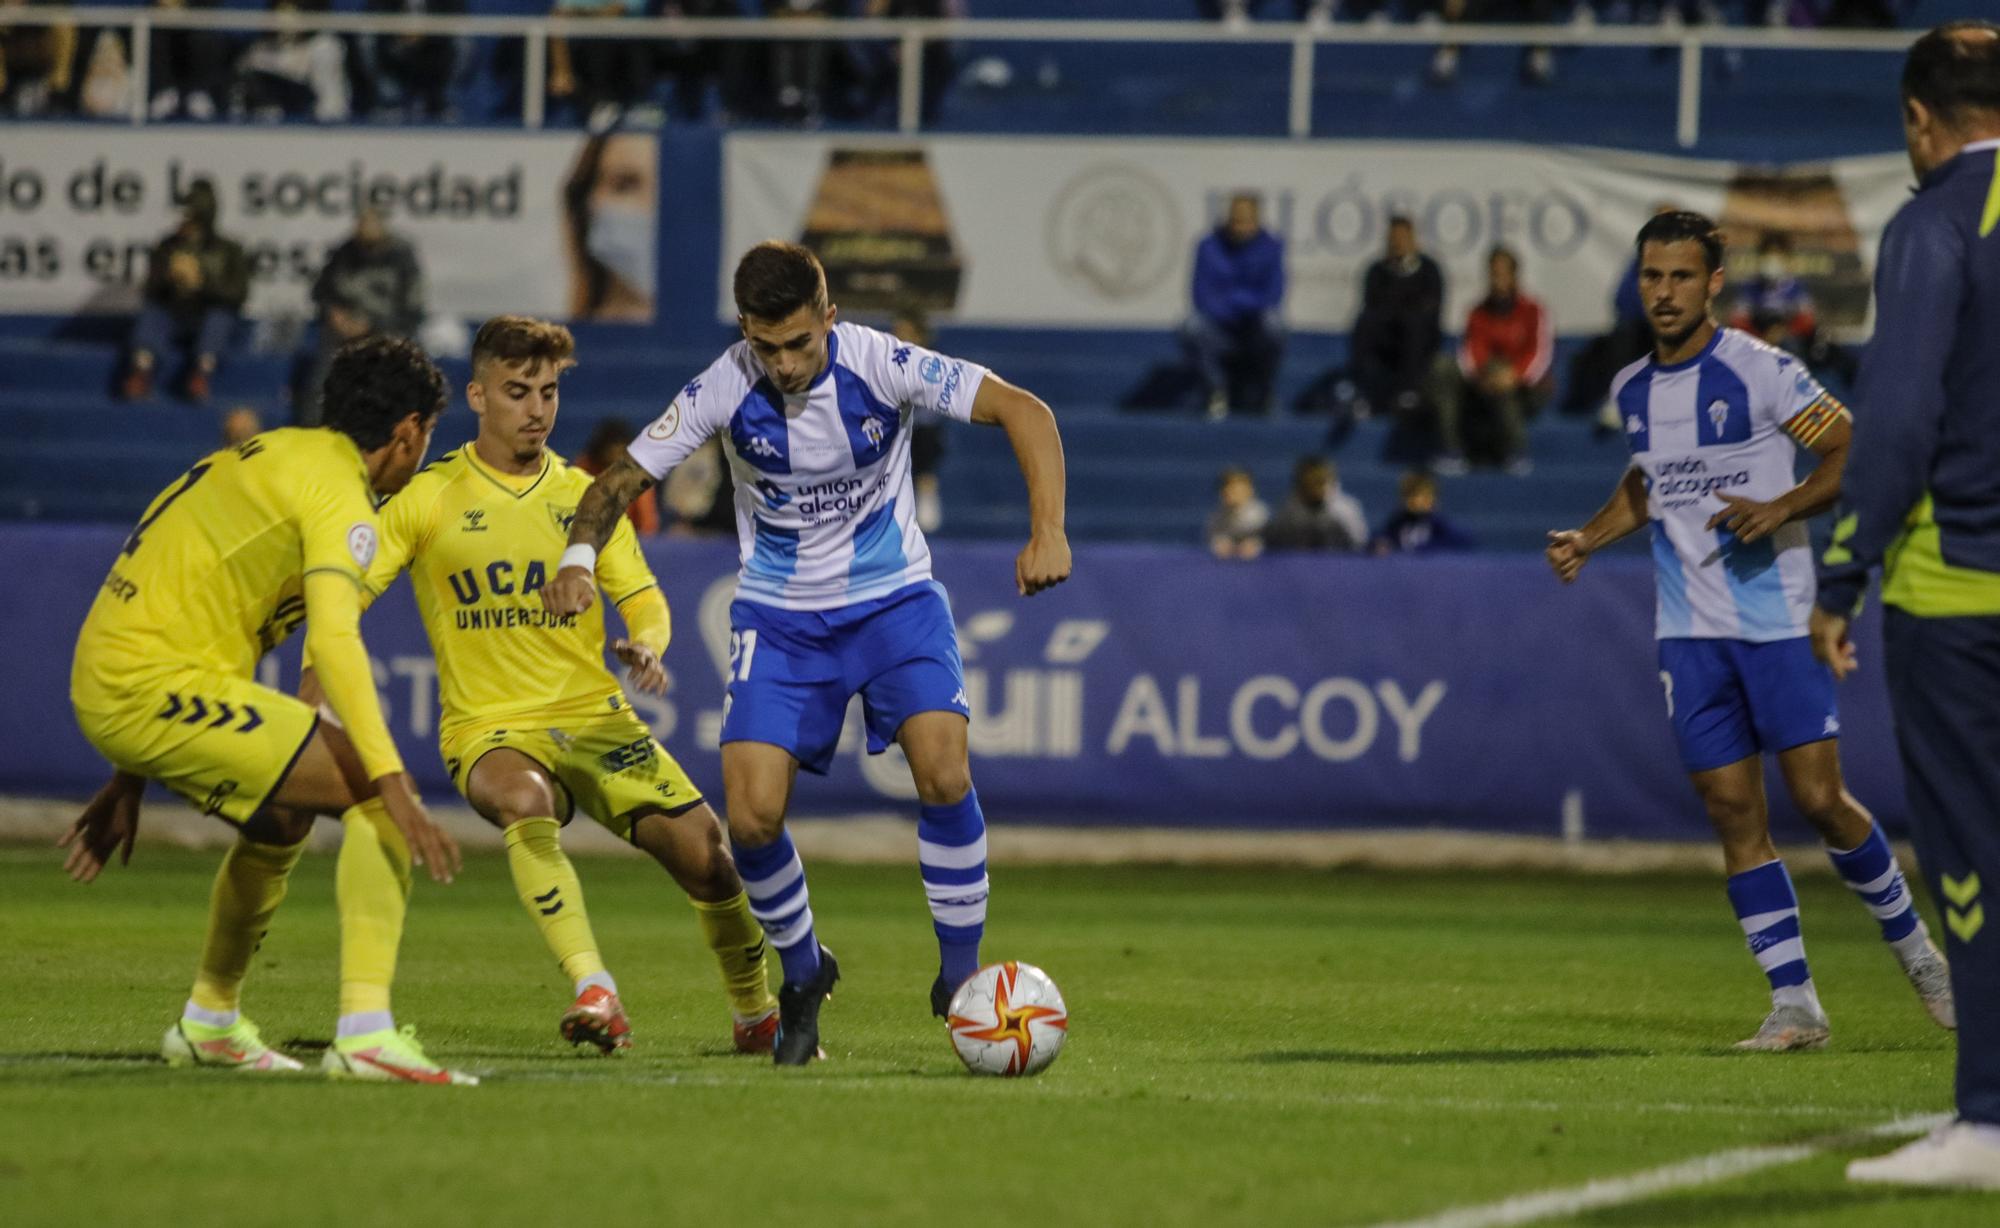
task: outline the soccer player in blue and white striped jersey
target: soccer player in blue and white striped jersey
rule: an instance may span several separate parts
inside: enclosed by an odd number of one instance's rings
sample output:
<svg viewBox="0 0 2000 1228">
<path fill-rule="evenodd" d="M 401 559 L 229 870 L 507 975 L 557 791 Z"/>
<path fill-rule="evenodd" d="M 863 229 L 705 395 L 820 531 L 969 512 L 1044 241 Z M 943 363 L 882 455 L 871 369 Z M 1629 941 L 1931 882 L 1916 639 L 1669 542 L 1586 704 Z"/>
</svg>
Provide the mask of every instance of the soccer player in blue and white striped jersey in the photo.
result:
<svg viewBox="0 0 2000 1228">
<path fill-rule="evenodd" d="M 734 474 L 742 567 L 731 612 L 732 652 L 721 747 L 732 849 L 752 905 L 785 966 L 775 1062 L 802 1066 L 818 1053 L 818 1008 L 841 974 L 816 937 L 804 870 L 783 824 L 797 770 L 824 774 L 833 759 L 850 698 L 861 695 L 871 753 L 899 744 L 908 759 L 919 800 L 919 860 L 941 955 L 929 1007 L 943 1017 L 955 989 L 977 969 L 988 898 L 985 823 L 967 766 L 969 708 L 952 617 L 916 518 L 910 466 L 910 429 L 919 414 L 1004 428 L 1028 486 L 1031 533 L 1016 563 L 1017 587 L 1027 597 L 1068 578 L 1071 557 L 1064 530 L 1064 463 L 1054 416 L 1041 400 L 980 367 L 857 325 L 838 323 L 819 260 L 802 246 L 768 241 L 750 250 L 735 270 L 734 291 L 744 337 L 693 381 L 586 493 L 572 522 L 571 545 L 543 600 L 557 614 L 584 610 L 595 592 L 589 568 L 627 504 L 713 436 L 723 435 Z"/>
<path fill-rule="evenodd" d="M 1917 912 L 1903 874 L 1873 818 L 1844 787 L 1838 755 L 1838 722 L 1831 671 L 1814 658 L 1806 630 L 1817 590 L 1805 521 L 1836 499 L 1852 433 L 1851 416 L 1796 359 L 1741 332 L 1718 328 L 1710 308 L 1723 283 L 1723 241 L 1713 221 L 1696 213 L 1669 212 L 1651 219 L 1637 236 L 1640 288 L 1656 341 L 1654 353 L 1622 370 L 1612 388 L 1633 461 L 1608 503 L 1581 529 L 1551 532 L 1547 558 L 1566 584 L 1601 547 L 1650 525 L 1656 569 L 1660 675 L 1681 758 L 1723 846 L 1731 902 L 1772 992 L 1773 1008 L 1758 1032 L 1738 1047 L 1763 1050 L 1818 1048 L 1831 1034 L 1808 968 L 1795 890 L 1770 840 L 1761 755 L 1774 753 L 1791 799 L 1823 837 L 1836 870 L 1866 904 L 1931 1016 L 1945 1028 L 1955 1024 L 1948 971 Z M 1812 474 L 1794 484 L 1794 457 L 1800 447 L 1819 457 Z"/>
</svg>

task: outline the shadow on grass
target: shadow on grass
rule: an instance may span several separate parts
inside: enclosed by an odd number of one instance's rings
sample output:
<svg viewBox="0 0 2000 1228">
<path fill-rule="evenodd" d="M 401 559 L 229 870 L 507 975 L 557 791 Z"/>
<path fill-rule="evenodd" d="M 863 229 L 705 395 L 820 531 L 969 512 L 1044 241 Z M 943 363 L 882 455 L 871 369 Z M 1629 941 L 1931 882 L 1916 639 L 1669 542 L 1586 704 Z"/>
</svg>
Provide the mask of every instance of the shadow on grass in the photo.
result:
<svg viewBox="0 0 2000 1228">
<path fill-rule="evenodd" d="M 1627 1048 L 1541 1048 L 1536 1049 L 1464 1050 L 1423 1050 L 1407 1052 L 1380 1052 L 1326 1049 L 1276 1051 L 1251 1055 L 1246 1060 L 1263 1064 L 1335 1064 L 1375 1066 L 1470 1065 L 1504 1065 L 1656 1056 L 1654 1050 Z"/>
<path fill-rule="evenodd" d="M 1683 1228 L 1697 1224 L 1753 1224 L 1780 1211 L 1789 1216 L 1815 1212 L 1834 1213 L 1870 1208 L 1899 1211 L 1894 1219 L 1884 1218 L 1883 1223 L 1921 1224 L 1927 1222 L 1924 1207 L 1935 1208 L 1960 1196 L 1946 1191 L 1890 1190 L 1843 1187 L 1809 1191 L 1787 1190 L 1781 1193 L 1749 1190 L 1670 1198 L 1589 1211 L 1568 1222 L 1598 1228 Z"/>
</svg>

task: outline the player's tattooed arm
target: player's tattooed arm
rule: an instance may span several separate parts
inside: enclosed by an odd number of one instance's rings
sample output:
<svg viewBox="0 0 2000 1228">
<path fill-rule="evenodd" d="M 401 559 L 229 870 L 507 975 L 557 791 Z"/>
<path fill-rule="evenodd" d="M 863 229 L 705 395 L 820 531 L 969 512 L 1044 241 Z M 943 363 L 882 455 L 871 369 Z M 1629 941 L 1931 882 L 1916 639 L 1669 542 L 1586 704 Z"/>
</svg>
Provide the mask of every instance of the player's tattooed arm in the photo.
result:
<svg viewBox="0 0 2000 1228">
<path fill-rule="evenodd" d="M 588 548 L 586 562 L 593 560 L 608 542 L 615 527 L 631 503 L 654 486 L 654 479 L 627 455 L 610 465 L 587 489 L 572 520 L 569 541 L 571 552 L 582 546 Z M 572 554 L 567 551 L 555 578 L 542 591 L 542 601 L 546 610 L 557 615 L 579 614 L 588 609 L 596 598 L 595 570 L 583 562 L 571 562 Z"/>
</svg>

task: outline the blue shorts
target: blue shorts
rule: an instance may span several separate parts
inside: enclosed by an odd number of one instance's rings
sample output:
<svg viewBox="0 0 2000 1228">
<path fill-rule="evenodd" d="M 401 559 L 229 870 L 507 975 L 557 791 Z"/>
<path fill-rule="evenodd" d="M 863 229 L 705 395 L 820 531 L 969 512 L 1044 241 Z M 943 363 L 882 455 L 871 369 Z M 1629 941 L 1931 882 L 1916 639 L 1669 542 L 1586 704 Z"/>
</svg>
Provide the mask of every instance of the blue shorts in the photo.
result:
<svg viewBox="0 0 2000 1228">
<path fill-rule="evenodd" d="M 721 742 L 752 741 L 782 746 L 808 771 L 824 775 L 833 761 L 851 696 L 862 696 L 869 753 L 882 753 L 909 717 L 926 711 L 948 711 L 970 718 L 954 623 L 941 585 L 926 580 L 870 602 L 827 611 L 792 611 L 740 599 L 731 604 L 731 664 Z"/>
<path fill-rule="evenodd" d="M 1684 766 L 1690 774 L 1715 769 L 1764 752 L 1777 753 L 1839 735 L 1834 681 L 1830 670 L 1814 657 L 1807 637 L 1764 643 L 1725 639 L 1661 639 L 1658 656 L 1668 709 Z"/>
</svg>

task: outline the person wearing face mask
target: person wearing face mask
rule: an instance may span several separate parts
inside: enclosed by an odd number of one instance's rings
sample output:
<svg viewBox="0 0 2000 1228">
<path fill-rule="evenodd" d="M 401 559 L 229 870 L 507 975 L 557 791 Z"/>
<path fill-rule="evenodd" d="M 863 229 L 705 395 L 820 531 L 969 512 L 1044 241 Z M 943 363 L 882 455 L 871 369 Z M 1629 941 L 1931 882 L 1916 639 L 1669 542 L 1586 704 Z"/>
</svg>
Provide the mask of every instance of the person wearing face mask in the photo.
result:
<svg viewBox="0 0 2000 1228">
<path fill-rule="evenodd" d="M 656 284 L 657 172 L 655 147 L 648 137 L 630 134 L 594 137 L 587 142 L 565 189 L 566 241 L 571 260 L 570 312 L 571 318 L 639 322 L 652 320 Z"/>
<path fill-rule="evenodd" d="M 405 337 L 413 336 L 421 326 L 426 313 L 424 280 L 417 252 L 408 240 L 390 231 L 380 210 L 368 206 L 357 213 L 354 232 L 331 252 L 311 291 L 318 310 L 318 338 L 315 356 L 307 364 L 308 375 L 296 398 L 299 425 L 318 425 L 322 380 L 335 352 L 345 343 L 376 333 Z"/>
</svg>

